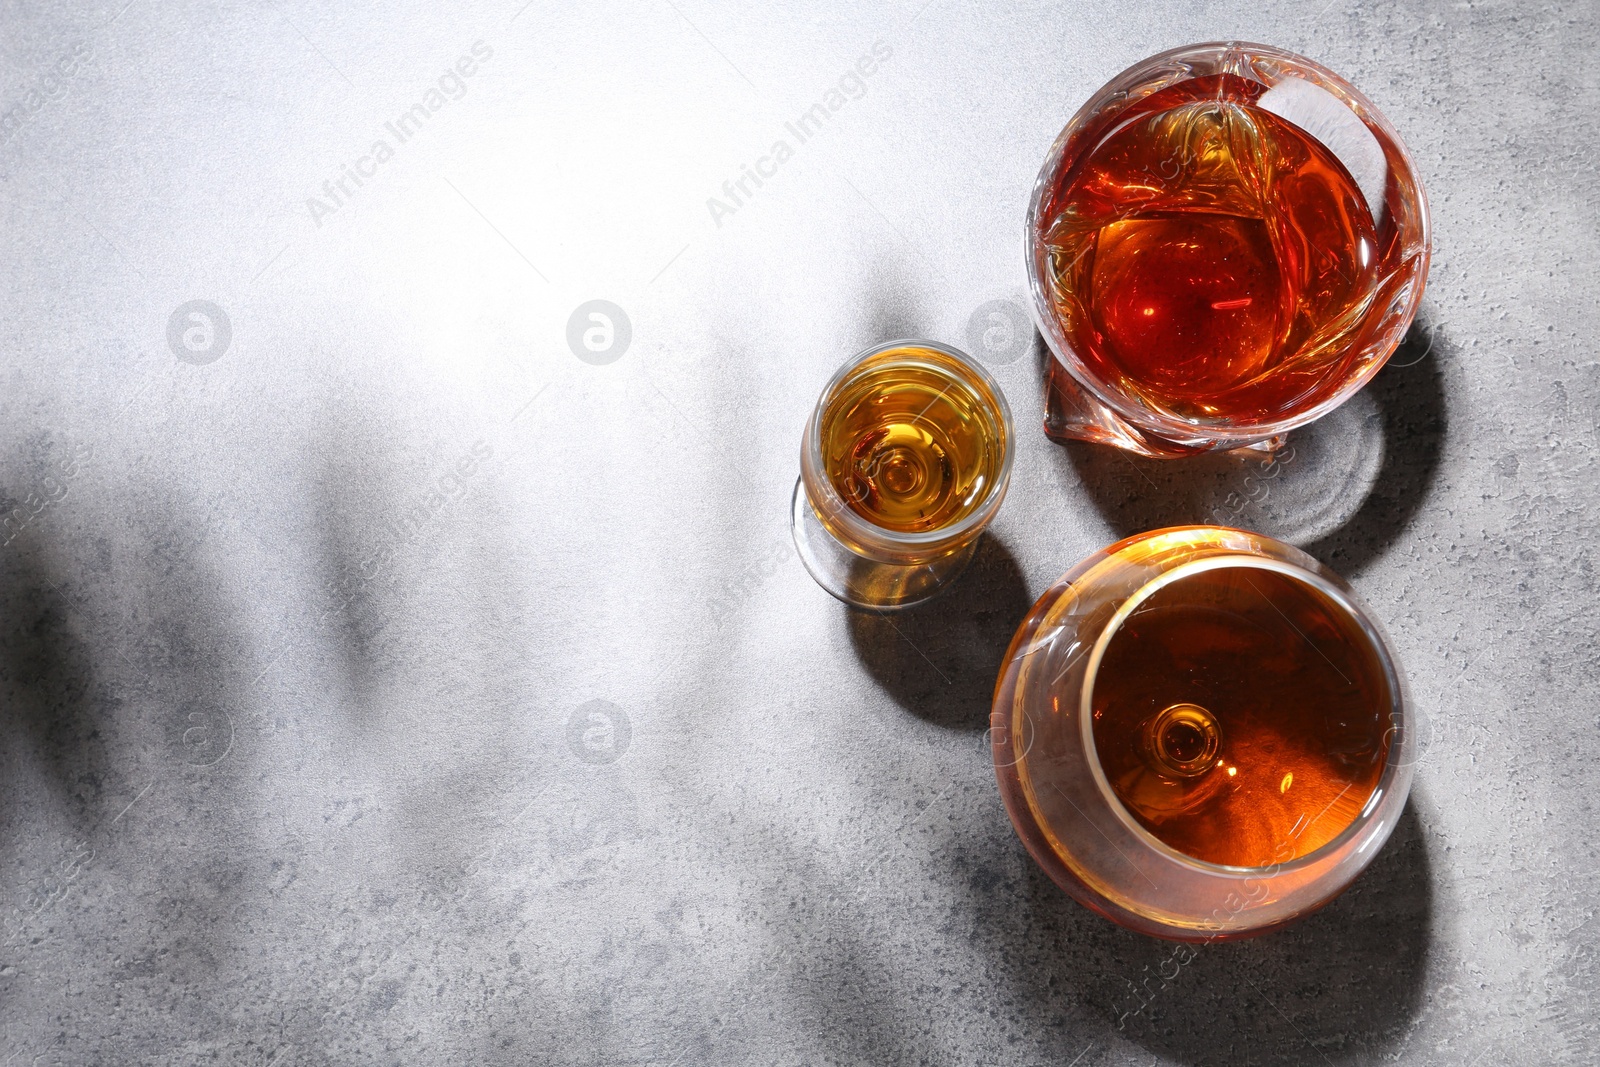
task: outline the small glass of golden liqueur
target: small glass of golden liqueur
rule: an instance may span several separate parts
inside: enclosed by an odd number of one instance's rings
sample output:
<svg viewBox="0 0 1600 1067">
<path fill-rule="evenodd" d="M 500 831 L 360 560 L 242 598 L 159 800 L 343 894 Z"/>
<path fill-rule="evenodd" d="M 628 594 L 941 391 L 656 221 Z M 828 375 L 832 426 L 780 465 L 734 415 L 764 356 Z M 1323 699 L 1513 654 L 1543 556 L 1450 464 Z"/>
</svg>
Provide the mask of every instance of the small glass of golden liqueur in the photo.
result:
<svg viewBox="0 0 1600 1067">
<path fill-rule="evenodd" d="M 884 343 L 851 359 L 830 379 L 808 421 L 801 449 L 801 473 L 792 500 L 792 530 L 798 553 L 812 577 L 829 593 L 851 606 L 881 611 L 908 607 L 933 597 L 961 574 L 975 553 L 981 533 L 997 512 L 1007 490 L 1012 462 L 1013 418 L 1000 386 L 981 365 L 960 351 L 931 341 L 911 339 Z"/>
<path fill-rule="evenodd" d="M 1143 534 L 1108 547 L 1076 566 L 1037 602 L 1015 636 L 1002 669 L 991 717 L 993 756 L 1002 796 L 1019 835 L 1040 866 L 1076 900 L 1124 926 L 1156 936 L 1192 942 L 1243 937 L 1273 930 L 1328 903 L 1370 863 L 1394 827 L 1406 801 L 1417 753 L 1417 717 L 1387 637 L 1368 609 L 1342 580 L 1299 550 L 1255 533 L 1218 527 L 1183 527 Z"/>
<path fill-rule="evenodd" d="M 1053 356 L 1047 375 L 1046 431 L 1053 437 L 1101 442 L 1151 456 L 1178 456 L 1219 449 L 1275 447 L 1286 432 L 1326 414 L 1372 378 L 1402 340 L 1421 299 L 1430 257 L 1428 209 L 1422 183 L 1399 135 L 1373 104 L 1338 75 L 1306 58 L 1265 45 L 1231 42 L 1187 46 L 1150 57 L 1117 76 L 1086 103 L 1057 138 L 1038 177 L 1026 223 L 1035 318 Z"/>
</svg>

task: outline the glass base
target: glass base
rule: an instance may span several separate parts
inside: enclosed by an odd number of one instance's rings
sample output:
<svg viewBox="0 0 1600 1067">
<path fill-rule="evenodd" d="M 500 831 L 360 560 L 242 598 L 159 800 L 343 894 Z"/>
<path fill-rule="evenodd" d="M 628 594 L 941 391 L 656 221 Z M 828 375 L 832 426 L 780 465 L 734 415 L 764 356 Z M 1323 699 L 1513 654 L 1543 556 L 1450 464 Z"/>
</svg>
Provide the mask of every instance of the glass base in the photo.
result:
<svg viewBox="0 0 1600 1067">
<path fill-rule="evenodd" d="M 797 480 L 791 507 L 791 528 L 798 555 L 813 579 L 832 596 L 853 607 L 880 612 L 898 610 L 925 602 L 942 592 L 963 573 L 975 555 L 979 538 L 974 538 L 963 547 L 925 563 L 907 566 L 883 563 L 860 556 L 837 541 L 818 518 L 805 492 L 803 480 Z"/>
<path fill-rule="evenodd" d="M 1049 356 L 1046 374 L 1046 409 L 1044 428 L 1047 435 L 1056 440 L 1078 440 L 1108 445 L 1151 458 L 1175 458 L 1215 451 L 1270 453 L 1283 446 L 1287 439 L 1286 433 L 1252 441 L 1219 440 L 1200 444 L 1171 442 L 1143 431 L 1088 393 L 1054 357 Z"/>
</svg>

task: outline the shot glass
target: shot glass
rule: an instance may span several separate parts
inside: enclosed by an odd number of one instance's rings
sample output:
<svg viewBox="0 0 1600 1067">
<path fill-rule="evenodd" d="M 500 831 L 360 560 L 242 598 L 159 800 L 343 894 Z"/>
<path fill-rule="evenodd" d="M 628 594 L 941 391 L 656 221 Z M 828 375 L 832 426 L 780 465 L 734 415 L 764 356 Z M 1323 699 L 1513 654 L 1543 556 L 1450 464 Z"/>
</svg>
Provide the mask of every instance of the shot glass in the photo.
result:
<svg viewBox="0 0 1600 1067">
<path fill-rule="evenodd" d="M 1037 325 L 1050 350 L 1045 429 L 1054 438 L 1088 440 L 1158 457 L 1243 448 L 1274 449 L 1288 431 L 1325 415 L 1369 381 L 1401 342 L 1422 297 L 1430 256 L 1428 208 L 1422 183 L 1399 135 L 1372 102 L 1332 71 L 1296 54 L 1261 44 L 1229 42 L 1185 46 L 1145 59 L 1106 83 L 1073 117 L 1051 147 L 1035 185 L 1027 218 L 1028 269 Z"/>
<path fill-rule="evenodd" d="M 1140 933 L 1182 941 L 1224 940 L 1268 932 L 1320 908 L 1350 884 L 1377 854 L 1402 814 L 1418 752 L 1418 718 L 1390 644 L 1371 612 L 1339 577 L 1293 547 L 1244 530 L 1198 526 L 1167 529 L 1123 540 L 1080 562 L 1034 604 L 1008 650 L 994 698 L 990 738 L 999 787 L 1012 822 L 1031 856 L 1067 893 L 1094 911 Z"/>
<path fill-rule="evenodd" d="M 998 511 L 1008 486 L 1013 456 L 1013 419 L 1001 387 L 979 363 L 954 348 L 926 340 L 906 339 L 885 343 L 853 357 L 830 379 L 808 421 L 801 449 L 801 472 L 791 503 L 792 532 L 800 559 L 820 586 L 846 604 L 879 612 L 904 608 L 930 599 L 959 577 L 974 556 L 981 533 Z"/>
</svg>

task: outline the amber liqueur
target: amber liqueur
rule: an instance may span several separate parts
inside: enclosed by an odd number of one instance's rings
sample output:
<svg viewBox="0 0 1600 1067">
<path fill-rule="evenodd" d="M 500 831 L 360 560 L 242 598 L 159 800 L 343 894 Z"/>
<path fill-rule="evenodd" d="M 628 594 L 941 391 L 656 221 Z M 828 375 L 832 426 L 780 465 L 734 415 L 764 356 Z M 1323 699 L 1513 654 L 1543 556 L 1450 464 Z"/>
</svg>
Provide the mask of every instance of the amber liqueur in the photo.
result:
<svg viewBox="0 0 1600 1067">
<path fill-rule="evenodd" d="M 1047 294 L 1070 345 L 1092 375 L 1155 409 L 1186 420 L 1275 420 L 1306 411 L 1338 389 L 1391 294 L 1384 289 L 1405 252 L 1387 202 L 1401 195 L 1390 176 L 1403 171 L 1396 146 L 1348 112 L 1321 124 L 1320 139 L 1272 109 L 1265 85 L 1230 73 L 1184 80 L 1140 99 L 1085 130 L 1044 205 Z"/>
<path fill-rule="evenodd" d="M 1273 570 L 1251 566 L 1228 566 L 1181 577 L 1149 594 L 1110 636 L 1092 686 L 1092 730 L 1098 760 L 1114 793 L 1131 816 L 1162 843 L 1187 856 L 1216 864 L 1257 868 L 1291 861 L 1329 843 L 1354 821 L 1376 789 L 1391 743 L 1391 678 L 1360 625 L 1323 590 Z"/>
<path fill-rule="evenodd" d="M 989 414 L 996 406 L 977 383 L 959 378 L 932 360 L 921 359 L 918 349 L 907 348 L 878 356 L 878 366 L 850 381 L 829 403 L 821 425 L 823 458 L 828 476 L 847 505 L 860 516 L 880 527 L 903 533 L 924 533 L 955 525 L 972 513 L 997 477 L 1001 460 L 1000 429 Z"/>
</svg>

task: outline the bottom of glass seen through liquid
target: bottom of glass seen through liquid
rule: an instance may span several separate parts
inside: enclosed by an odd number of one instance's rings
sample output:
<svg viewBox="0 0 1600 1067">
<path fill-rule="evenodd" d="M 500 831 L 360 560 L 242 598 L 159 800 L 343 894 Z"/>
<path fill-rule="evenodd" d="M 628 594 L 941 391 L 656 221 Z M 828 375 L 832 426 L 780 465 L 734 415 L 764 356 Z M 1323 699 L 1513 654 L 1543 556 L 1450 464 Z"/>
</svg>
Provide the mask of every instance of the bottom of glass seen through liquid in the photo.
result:
<svg viewBox="0 0 1600 1067">
<path fill-rule="evenodd" d="M 1238 868 L 1264 867 L 1305 857 L 1335 840 L 1357 820 L 1378 787 L 1388 756 L 1394 699 L 1388 665 L 1381 649 L 1337 594 L 1287 569 L 1245 557 L 1221 557 L 1174 569 L 1128 599 L 1096 644 L 1084 687 L 1091 714 L 1083 720 L 1097 778 L 1127 820 L 1161 847 L 1200 862 Z"/>
</svg>

